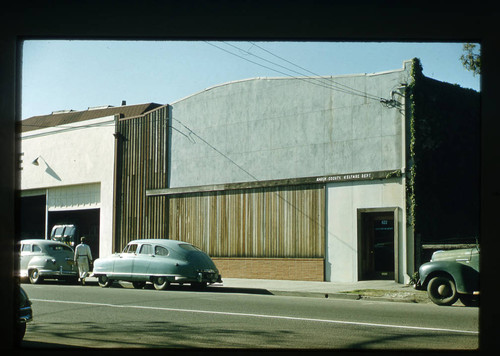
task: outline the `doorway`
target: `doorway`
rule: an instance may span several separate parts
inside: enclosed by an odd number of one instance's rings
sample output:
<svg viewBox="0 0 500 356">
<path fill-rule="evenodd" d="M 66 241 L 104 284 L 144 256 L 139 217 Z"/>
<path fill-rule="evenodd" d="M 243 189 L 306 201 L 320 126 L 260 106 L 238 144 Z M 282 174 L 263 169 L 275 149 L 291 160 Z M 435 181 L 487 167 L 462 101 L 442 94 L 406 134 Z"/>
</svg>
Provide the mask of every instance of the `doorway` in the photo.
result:
<svg viewBox="0 0 500 356">
<path fill-rule="evenodd" d="M 377 279 L 394 280 L 397 275 L 397 268 L 398 264 L 397 251 L 398 232 L 397 223 L 397 208 L 388 210 L 376 209 L 364 209 L 358 210 L 358 280 L 370 280 Z"/>
</svg>

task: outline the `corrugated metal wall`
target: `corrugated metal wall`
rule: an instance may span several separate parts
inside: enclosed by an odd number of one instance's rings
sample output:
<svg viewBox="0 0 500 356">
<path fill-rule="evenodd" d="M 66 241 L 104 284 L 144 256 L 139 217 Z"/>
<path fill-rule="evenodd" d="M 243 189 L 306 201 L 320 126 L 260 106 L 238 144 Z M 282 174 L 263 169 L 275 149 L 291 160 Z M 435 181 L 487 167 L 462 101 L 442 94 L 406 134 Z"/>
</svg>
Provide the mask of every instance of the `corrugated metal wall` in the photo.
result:
<svg viewBox="0 0 500 356">
<path fill-rule="evenodd" d="M 274 188 L 266 188 L 182 195 L 169 197 L 169 213 L 170 217 L 169 238 L 189 242 L 199 247 L 214 257 L 316 257 L 323 258 L 325 251 L 324 225 L 325 217 L 325 192 L 323 186 L 311 185 Z"/>
<path fill-rule="evenodd" d="M 168 226 L 168 211 L 165 200 L 158 197 L 151 197 L 146 199 L 146 190 L 166 187 L 168 183 L 168 152 L 169 142 L 168 107 L 164 106 L 139 117 L 119 120 L 117 124 L 117 159 L 116 176 L 115 225 L 114 250 L 119 251 L 131 240 L 139 238 L 166 238 L 166 233 Z"/>
</svg>

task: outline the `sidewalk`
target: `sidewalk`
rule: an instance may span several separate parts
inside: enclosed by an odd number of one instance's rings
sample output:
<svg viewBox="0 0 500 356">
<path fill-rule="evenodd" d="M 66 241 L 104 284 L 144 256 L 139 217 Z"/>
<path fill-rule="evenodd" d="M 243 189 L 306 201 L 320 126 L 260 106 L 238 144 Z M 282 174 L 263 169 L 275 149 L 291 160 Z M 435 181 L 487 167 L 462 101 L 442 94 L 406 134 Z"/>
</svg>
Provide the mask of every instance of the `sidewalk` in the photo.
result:
<svg viewBox="0 0 500 356">
<path fill-rule="evenodd" d="M 218 288 L 222 287 L 236 289 L 249 289 L 253 288 L 267 291 L 274 295 L 311 297 L 322 298 L 332 298 L 351 299 L 355 300 L 362 299 L 367 299 L 385 301 L 407 302 L 418 303 L 431 303 L 425 291 L 419 291 L 408 285 L 400 284 L 390 280 L 374 280 L 349 283 L 320 282 L 306 281 L 278 280 L 252 279 L 223 278 L 223 284 L 215 284 L 210 287 L 214 288 Z"/>
<path fill-rule="evenodd" d="M 255 279 L 223 278 L 223 283 L 218 283 L 210 285 L 206 291 L 210 291 L 253 294 L 261 294 L 287 296 L 322 298 L 332 298 L 357 300 L 361 299 L 370 300 L 402 302 L 419 303 L 431 303 L 425 291 L 419 291 L 408 285 L 400 284 L 390 280 L 374 280 L 349 283 L 320 282 L 308 281 L 278 280 Z M 91 277 L 86 279 L 87 283 L 97 284 L 97 278 Z"/>
</svg>

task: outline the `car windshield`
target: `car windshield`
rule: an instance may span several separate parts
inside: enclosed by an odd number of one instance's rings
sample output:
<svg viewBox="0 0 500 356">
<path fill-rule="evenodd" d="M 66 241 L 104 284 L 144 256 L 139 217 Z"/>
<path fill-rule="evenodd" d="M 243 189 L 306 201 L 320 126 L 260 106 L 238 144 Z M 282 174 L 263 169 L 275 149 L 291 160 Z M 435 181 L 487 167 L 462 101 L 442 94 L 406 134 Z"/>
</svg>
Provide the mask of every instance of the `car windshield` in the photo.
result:
<svg viewBox="0 0 500 356">
<path fill-rule="evenodd" d="M 69 246 L 65 245 L 57 245 L 53 244 L 55 245 L 49 245 L 48 247 L 49 251 L 53 251 L 58 252 L 63 251 L 67 252 L 71 252 L 72 253 L 73 251 Z"/>
<path fill-rule="evenodd" d="M 54 231 L 53 232 L 52 236 L 61 236 L 63 232 L 64 228 L 63 226 L 59 226 L 61 227 L 56 227 Z"/>
</svg>

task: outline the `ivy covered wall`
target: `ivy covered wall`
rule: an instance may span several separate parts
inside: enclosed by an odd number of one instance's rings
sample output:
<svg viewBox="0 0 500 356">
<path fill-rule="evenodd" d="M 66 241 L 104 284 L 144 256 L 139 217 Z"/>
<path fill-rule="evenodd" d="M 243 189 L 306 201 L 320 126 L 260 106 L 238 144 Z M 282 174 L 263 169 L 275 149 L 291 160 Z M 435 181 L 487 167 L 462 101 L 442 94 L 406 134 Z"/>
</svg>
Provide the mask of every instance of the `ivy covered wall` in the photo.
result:
<svg viewBox="0 0 500 356">
<path fill-rule="evenodd" d="M 407 189 L 408 201 L 409 223 L 413 225 L 416 238 L 421 243 L 475 243 L 474 237 L 479 236 L 480 174 L 480 94 L 473 90 L 425 77 L 422 73 L 422 67 L 418 59 L 414 59 L 413 72 L 413 82 L 409 87 L 411 119 L 410 124 L 409 176 Z"/>
</svg>

